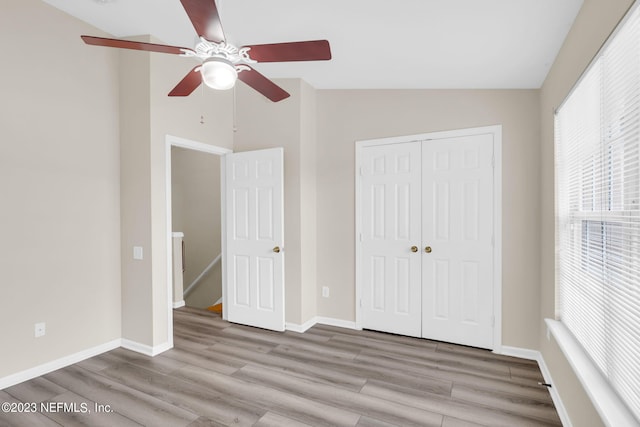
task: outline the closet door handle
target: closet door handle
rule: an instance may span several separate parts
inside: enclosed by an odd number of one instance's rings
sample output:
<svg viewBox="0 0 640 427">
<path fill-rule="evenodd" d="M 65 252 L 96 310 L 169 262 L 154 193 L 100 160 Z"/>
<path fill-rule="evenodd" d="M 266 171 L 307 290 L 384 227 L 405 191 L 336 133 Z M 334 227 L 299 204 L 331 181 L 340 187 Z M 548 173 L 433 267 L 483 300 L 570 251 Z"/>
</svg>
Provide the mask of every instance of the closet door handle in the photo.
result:
<svg viewBox="0 0 640 427">
<path fill-rule="evenodd" d="M 412 246 L 411 248 L 411 252 L 415 252 L 414 253 L 418 252 L 418 247 L 416 246 Z"/>
<path fill-rule="evenodd" d="M 432 248 L 430 246 L 426 246 L 425 248 L 425 252 L 427 253 L 431 253 L 432 252 Z"/>
<path fill-rule="evenodd" d="M 281 249 L 279 248 L 281 247 L 277 246 L 273 248 L 273 252 L 275 253 L 279 253 Z"/>
</svg>

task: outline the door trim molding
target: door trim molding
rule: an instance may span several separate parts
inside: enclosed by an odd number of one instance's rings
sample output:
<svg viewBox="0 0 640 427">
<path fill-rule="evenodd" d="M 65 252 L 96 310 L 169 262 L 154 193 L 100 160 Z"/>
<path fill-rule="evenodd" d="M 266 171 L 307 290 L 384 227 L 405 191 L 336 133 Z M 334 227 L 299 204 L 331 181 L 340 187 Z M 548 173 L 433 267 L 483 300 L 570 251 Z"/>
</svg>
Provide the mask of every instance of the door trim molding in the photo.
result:
<svg viewBox="0 0 640 427">
<path fill-rule="evenodd" d="M 172 240 L 173 236 L 172 223 L 172 167 L 171 169 L 172 158 L 171 151 L 172 147 L 178 147 L 220 156 L 222 165 L 225 154 L 233 152 L 232 150 L 225 148 L 200 142 L 179 137 L 167 134 L 165 137 L 165 174 L 166 230 L 167 270 L 168 313 L 167 338 L 168 349 L 173 347 L 173 265 L 172 261 L 173 244 Z M 224 194 L 224 186 L 221 182 L 221 206 L 222 214 L 224 214 L 225 203 Z M 222 287 L 223 297 L 225 292 L 224 273 Z M 223 239 L 221 243 L 223 252 L 225 248 Z M 224 227 L 224 218 L 223 216 L 221 226 Z"/>
<path fill-rule="evenodd" d="M 494 163 L 493 182 L 494 202 L 493 211 L 494 240 L 493 285 L 493 304 L 494 312 L 493 351 L 498 353 L 502 352 L 502 125 L 493 125 L 488 126 L 435 132 L 411 135 L 355 141 L 355 257 L 356 288 L 355 297 L 355 312 L 356 316 L 355 325 L 358 329 L 362 328 L 362 314 L 361 310 L 362 288 L 361 255 L 362 251 L 360 237 L 362 231 L 361 216 L 361 190 L 361 173 L 363 148 L 374 146 L 423 141 L 488 134 L 493 134 Z"/>
</svg>

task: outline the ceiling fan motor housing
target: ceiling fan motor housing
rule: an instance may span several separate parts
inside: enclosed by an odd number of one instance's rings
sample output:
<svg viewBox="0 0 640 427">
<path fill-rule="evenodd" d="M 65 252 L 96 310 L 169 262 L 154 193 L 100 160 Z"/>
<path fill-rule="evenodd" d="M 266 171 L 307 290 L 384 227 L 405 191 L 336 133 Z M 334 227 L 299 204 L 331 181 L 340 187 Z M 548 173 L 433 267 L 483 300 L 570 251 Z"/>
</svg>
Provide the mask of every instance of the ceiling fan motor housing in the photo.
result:
<svg viewBox="0 0 640 427">
<path fill-rule="evenodd" d="M 204 60 L 204 61 L 200 70 L 204 83 L 211 88 L 219 90 L 224 90 L 231 89 L 234 85 L 238 77 L 238 73 L 235 66 L 227 59 L 221 56 L 215 56 Z"/>
</svg>

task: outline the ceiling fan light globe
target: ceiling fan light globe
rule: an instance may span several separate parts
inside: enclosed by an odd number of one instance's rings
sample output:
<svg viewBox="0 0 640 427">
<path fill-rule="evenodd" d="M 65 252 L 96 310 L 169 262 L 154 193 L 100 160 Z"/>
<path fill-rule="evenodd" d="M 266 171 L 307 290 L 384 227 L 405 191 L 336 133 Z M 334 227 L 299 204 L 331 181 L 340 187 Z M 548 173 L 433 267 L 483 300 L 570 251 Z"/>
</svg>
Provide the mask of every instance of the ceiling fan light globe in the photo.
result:
<svg viewBox="0 0 640 427">
<path fill-rule="evenodd" d="M 206 85 L 213 89 L 220 90 L 227 90 L 233 88 L 238 76 L 235 66 L 223 58 L 217 58 L 213 57 L 206 60 L 203 64 L 201 69 L 202 79 Z"/>
</svg>

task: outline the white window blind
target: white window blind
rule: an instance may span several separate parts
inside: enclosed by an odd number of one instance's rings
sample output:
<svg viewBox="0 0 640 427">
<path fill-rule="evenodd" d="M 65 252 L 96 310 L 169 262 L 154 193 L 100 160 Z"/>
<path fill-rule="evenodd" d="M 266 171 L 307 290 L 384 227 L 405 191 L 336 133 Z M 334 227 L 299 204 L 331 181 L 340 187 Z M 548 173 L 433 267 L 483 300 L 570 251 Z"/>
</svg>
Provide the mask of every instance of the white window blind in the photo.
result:
<svg viewBox="0 0 640 427">
<path fill-rule="evenodd" d="M 555 121 L 556 157 L 556 263 L 557 317 L 565 324 L 633 413 L 640 421 L 640 8 L 635 7 L 608 42 L 556 114 Z"/>
</svg>

